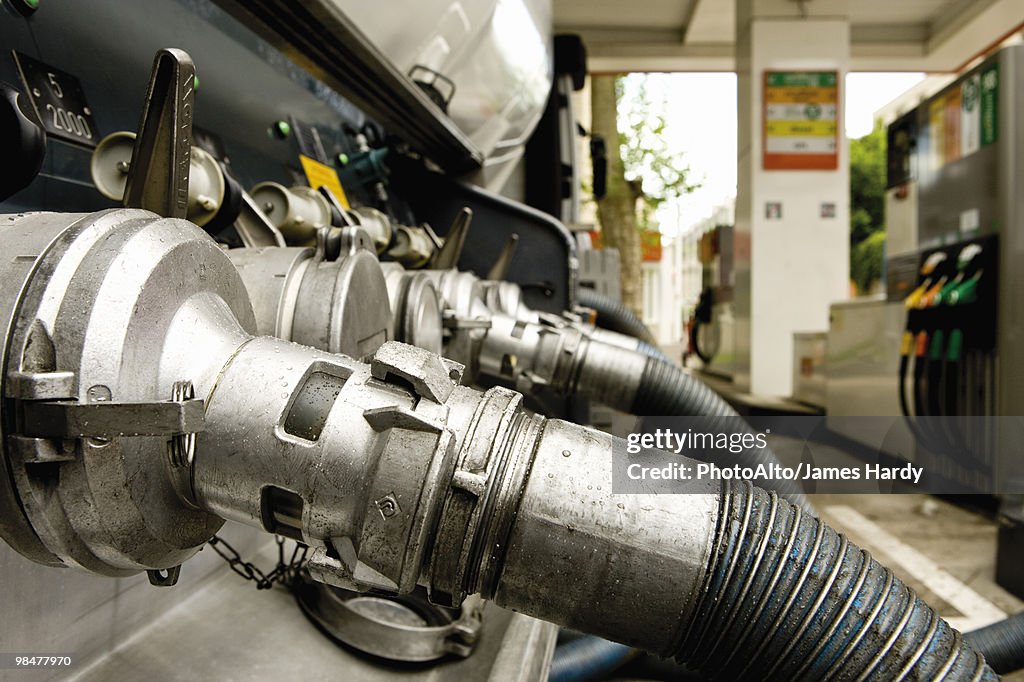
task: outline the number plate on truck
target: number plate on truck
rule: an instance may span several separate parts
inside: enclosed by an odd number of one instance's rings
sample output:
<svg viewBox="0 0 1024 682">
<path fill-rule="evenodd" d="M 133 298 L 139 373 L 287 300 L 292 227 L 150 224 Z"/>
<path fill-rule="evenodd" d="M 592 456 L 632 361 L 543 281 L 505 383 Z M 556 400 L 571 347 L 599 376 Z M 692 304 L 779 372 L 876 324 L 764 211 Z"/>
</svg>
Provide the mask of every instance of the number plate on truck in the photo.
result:
<svg viewBox="0 0 1024 682">
<path fill-rule="evenodd" d="M 100 137 L 81 84 L 77 77 L 48 65 L 22 53 L 14 52 L 15 57 L 26 91 L 34 105 L 48 135 L 79 145 L 95 148 Z"/>
</svg>

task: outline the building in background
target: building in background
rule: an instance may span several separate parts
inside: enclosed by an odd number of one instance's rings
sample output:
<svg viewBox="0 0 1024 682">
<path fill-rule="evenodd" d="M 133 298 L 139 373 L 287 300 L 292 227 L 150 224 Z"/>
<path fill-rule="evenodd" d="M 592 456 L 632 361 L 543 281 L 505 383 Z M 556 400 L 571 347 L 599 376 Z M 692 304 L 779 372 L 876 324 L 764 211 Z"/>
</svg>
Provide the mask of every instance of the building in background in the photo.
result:
<svg viewBox="0 0 1024 682">
<path fill-rule="evenodd" d="M 682 259 L 681 240 L 668 238 L 655 230 L 648 230 L 643 234 L 642 249 L 642 299 L 643 305 L 642 318 L 661 346 L 678 346 L 683 335 L 682 316 L 679 304 L 682 298 L 682 284 L 681 269 Z"/>
<path fill-rule="evenodd" d="M 702 291 L 709 287 L 714 290 L 716 304 L 728 304 L 731 300 L 732 273 L 731 260 L 731 232 L 734 221 L 734 204 L 730 202 L 715 207 L 710 215 L 680 230 L 676 236 L 667 236 L 653 230 L 645 233 L 643 244 L 643 260 L 642 319 L 662 346 L 686 345 L 686 321 L 692 316 Z"/>
</svg>

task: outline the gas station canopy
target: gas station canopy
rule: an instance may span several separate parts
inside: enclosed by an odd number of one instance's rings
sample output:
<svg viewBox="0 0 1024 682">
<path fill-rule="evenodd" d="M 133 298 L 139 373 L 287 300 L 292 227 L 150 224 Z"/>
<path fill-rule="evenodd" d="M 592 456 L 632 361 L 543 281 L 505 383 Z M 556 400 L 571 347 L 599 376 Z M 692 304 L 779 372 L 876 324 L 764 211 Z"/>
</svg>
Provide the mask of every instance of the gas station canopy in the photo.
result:
<svg viewBox="0 0 1024 682">
<path fill-rule="evenodd" d="M 850 19 L 850 71 L 956 71 L 991 46 L 1022 28 L 1024 13 L 1019 0 L 788 0 L 775 3 L 780 19 L 843 17 Z M 736 2 L 732 0 L 645 0 L 628 4 L 618 0 L 554 0 L 556 31 L 581 34 L 588 47 L 590 71 L 595 72 L 659 71 L 735 71 Z"/>
</svg>

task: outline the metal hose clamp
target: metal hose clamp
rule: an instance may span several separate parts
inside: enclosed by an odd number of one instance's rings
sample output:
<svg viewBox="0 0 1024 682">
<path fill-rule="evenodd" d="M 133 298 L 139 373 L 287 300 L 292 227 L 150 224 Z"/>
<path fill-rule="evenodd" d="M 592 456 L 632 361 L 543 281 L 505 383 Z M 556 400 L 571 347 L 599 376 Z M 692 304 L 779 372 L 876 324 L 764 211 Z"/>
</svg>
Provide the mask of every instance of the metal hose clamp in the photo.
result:
<svg viewBox="0 0 1024 682">
<path fill-rule="evenodd" d="M 174 434 L 169 442 L 169 456 L 171 465 L 175 467 L 182 467 L 191 466 L 194 460 L 196 441 L 196 433 L 188 433 Z M 173 385 L 171 398 L 172 402 L 182 402 L 195 399 L 195 391 L 191 380 L 176 381 Z"/>
</svg>

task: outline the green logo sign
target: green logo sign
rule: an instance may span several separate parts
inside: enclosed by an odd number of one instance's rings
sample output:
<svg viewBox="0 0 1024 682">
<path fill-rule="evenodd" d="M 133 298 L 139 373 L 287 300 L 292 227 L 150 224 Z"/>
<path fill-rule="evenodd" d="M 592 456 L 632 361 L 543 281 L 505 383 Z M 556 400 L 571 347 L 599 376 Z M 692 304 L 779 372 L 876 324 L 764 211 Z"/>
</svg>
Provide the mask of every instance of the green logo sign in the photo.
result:
<svg viewBox="0 0 1024 682">
<path fill-rule="evenodd" d="M 981 73 L 981 91 L 980 95 L 981 105 L 981 131 L 980 140 L 982 147 L 996 142 L 998 130 L 998 105 L 999 81 L 998 64 L 993 64 Z"/>
</svg>

